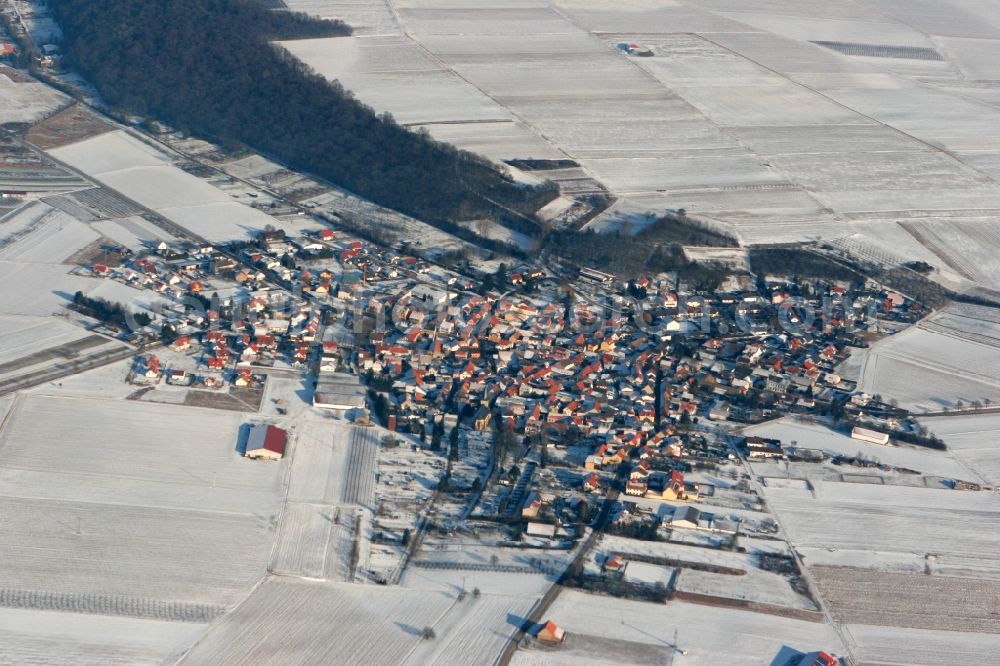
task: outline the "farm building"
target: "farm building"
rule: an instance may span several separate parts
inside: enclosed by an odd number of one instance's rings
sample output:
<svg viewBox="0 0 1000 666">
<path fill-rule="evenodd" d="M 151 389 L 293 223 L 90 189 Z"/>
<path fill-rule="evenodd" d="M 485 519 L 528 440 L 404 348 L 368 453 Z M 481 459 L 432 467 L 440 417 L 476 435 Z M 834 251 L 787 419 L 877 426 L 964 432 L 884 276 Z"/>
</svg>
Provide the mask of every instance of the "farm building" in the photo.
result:
<svg viewBox="0 0 1000 666">
<path fill-rule="evenodd" d="M 671 520 L 671 525 L 675 527 L 681 527 L 694 529 L 698 527 L 701 516 L 701 512 L 696 508 L 689 506 L 678 506 L 675 510 Z"/>
<path fill-rule="evenodd" d="M 282 458 L 286 449 L 287 434 L 285 430 L 271 425 L 260 424 L 252 426 L 248 439 L 245 456 L 251 458 L 260 458 L 278 460 Z"/>
<path fill-rule="evenodd" d="M 857 426 L 852 429 L 851 437 L 858 440 L 883 445 L 887 445 L 889 442 L 889 436 L 888 434 Z"/>
<path fill-rule="evenodd" d="M 357 376 L 344 373 L 324 373 L 318 383 L 313 398 L 313 405 L 321 408 L 347 410 L 365 407 L 365 394 Z"/>
<path fill-rule="evenodd" d="M 565 637 L 565 631 L 549 619 L 537 632 L 536 637 L 539 641 L 556 644 L 562 643 Z"/>
<path fill-rule="evenodd" d="M 531 536 L 538 536 L 552 538 L 555 536 L 556 528 L 555 524 L 550 524 L 531 521 L 527 523 L 526 533 Z"/>
<path fill-rule="evenodd" d="M 779 440 L 756 437 L 746 437 L 745 442 L 748 457 L 752 459 L 757 458 L 777 458 L 784 457 L 785 453 L 781 447 Z"/>
</svg>

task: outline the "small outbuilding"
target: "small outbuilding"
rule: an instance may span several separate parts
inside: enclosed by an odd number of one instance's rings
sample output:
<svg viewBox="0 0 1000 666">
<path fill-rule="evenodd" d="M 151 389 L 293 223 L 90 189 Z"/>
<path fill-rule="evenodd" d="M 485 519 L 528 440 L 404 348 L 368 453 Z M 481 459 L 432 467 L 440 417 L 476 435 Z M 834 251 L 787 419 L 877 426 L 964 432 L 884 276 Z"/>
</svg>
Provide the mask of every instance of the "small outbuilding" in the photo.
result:
<svg viewBox="0 0 1000 666">
<path fill-rule="evenodd" d="M 855 426 L 852 431 L 851 437 L 858 440 L 883 445 L 887 445 L 890 439 L 889 434 L 857 426 Z"/>
<path fill-rule="evenodd" d="M 275 426 L 262 424 L 252 426 L 250 432 L 245 453 L 246 457 L 255 459 L 260 458 L 274 460 L 280 460 L 284 455 L 287 439 L 286 431 Z"/>
<path fill-rule="evenodd" d="M 561 644 L 565 638 L 565 631 L 549 619 L 537 632 L 536 637 L 539 641 L 552 644 Z"/>
<path fill-rule="evenodd" d="M 678 506 L 675 510 L 671 520 L 671 525 L 675 527 L 692 528 L 690 529 L 698 528 L 701 516 L 701 512 L 696 508 L 689 506 Z"/>
</svg>

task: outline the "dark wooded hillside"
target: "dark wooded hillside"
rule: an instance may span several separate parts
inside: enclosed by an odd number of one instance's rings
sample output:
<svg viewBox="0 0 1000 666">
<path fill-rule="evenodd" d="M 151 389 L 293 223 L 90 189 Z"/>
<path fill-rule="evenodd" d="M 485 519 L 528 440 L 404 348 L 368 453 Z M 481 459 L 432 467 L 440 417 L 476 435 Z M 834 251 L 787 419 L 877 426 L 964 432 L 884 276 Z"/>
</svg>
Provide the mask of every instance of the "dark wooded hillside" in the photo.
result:
<svg viewBox="0 0 1000 666">
<path fill-rule="evenodd" d="M 403 128 L 386 116 L 378 116 L 337 84 L 330 83 L 271 42 L 275 40 L 347 35 L 351 28 L 339 22 L 314 19 L 302 14 L 268 10 L 257 0 L 52 0 L 50 4 L 65 34 L 65 49 L 71 65 L 90 79 L 108 102 L 126 113 L 152 116 L 187 131 L 231 145 L 245 145 L 279 159 L 293 168 L 318 175 L 374 201 L 431 222 L 528 216 L 557 194 L 553 184 L 530 188 L 517 185 L 483 159 Z"/>
</svg>

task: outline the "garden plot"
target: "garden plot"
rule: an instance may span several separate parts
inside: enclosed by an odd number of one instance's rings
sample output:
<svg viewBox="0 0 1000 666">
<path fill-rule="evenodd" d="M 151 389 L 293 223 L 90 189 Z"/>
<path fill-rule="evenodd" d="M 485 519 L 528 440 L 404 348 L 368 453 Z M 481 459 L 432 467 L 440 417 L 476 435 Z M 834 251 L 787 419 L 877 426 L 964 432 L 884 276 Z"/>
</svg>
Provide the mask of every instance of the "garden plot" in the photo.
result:
<svg viewBox="0 0 1000 666">
<path fill-rule="evenodd" d="M 1000 349 L 939 333 L 913 327 L 878 344 L 868 351 L 858 388 L 870 394 L 881 394 L 885 399 L 896 398 L 901 406 L 914 411 L 937 411 L 955 406 L 959 400 L 966 404 L 987 399 L 997 403 L 1000 399 Z"/>
<path fill-rule="evenodd" d="M 1000 628 L 993 611 L 1000 603 L 1000 581 L 986 581 L 979 579 L 907 573 L 897 573 L 842 567 L 814 567 L 810 568 L 811 576 L 835 622 L 927 629 L 1000 634 Z"/>
<path fill-rule="evenodd" d="M 678 646 L 685 650 L 684 663 L 699 664 L 737 663 L 769 665 L 785 647 L 805 652 L 822 649 L 843 655 L 844 650 L 833 628 L 829 625 L 727 608 L 703 606 L 673 600 L 664 605 L 589 595 L 582 592 L 566 590 L 562 593 L 546 614 L 569 633 L 622 641 L 664 646 L 672 646 L 676 632 Z"/>
<path fill-rule="evenodd" d="M 852 624 L 841 627 L 852 646 L 852 653 L 863 663 L 891 666 L 939 666 L 943 664 L 964 664 L 991 663 L 1000 651 L 1000 635 L 929 629 L 915 629 Z"/>
<path fill-rule="evenodd" d="M 784 488 L 765 488 L 765 494 L 793 546 L 887 553 L 933 554 L 933 571 L 947 575 L 1000 579 L 1000 569 L 995 554 L 1000 542 L 993 527 L 1000 516 L 1000 498 L 990 492 L 970 492 L 875 485 L 814 482 L 815 496 L 807 490 Z"/>
<path fill-rule="evenodd" d="M 181 661 L 187 664 L 251 663 L 255 664 L 340 663 L 400 664 L 424 641 L 421 636 L 424 626 L 434 626 L 456 601 L 453 594 L 420 592 L 394 587 L 307 582 L 288 578 L 269 578 L 234 611 L 215 624 L 206 636 Z M 446 640 L 447 636 L 442 632 L 436 640 Z"/>
<path fill-rule="evenodd" d="M 734 599 L 816 611 L 816 605 L 794 590 L 785 576 L 758 568 L 753 546 L 747 548 L 752 552 L 744 553 L 672 543 L 648 542 L 604 536 L 594 556 L 602 560 L 619 552 L 628 560 L 632 554 L 721 567 L 742 571 L 742 576 L 700 570 L 679 565 L 676 588 L 680 591 L 729 599 Z M 630 559 L 625 572 L 626 581 L 651 584 L 668 582 L 672 568 Z"/>
<path fill-rule="evenodd" d="M 991 484 L 1000 486 L 1000 415 L 992 414 L 971 414 L 966 416 L 952 416 L 945 418 L 926 419 L 921 422 L 932 432 L 943 439 L 951 453 Z"/>
<path fill-rule="evenodd" d="M 147 664 L 152 665 L 168 663 L 176 659 L 204 633 L 206 626 L 202 624 L 160 621 L 48 611 L 0 608 L 0 654 L 4 663 L 27 663 L 105 665 Z"/>
<path fill-rule="evenodd" d="M 884 464 L 913 470 L 923 473 L 954 479 L 973 480 L 967 468 L 955 460 L 949 452 L 928 450 L 907 446 L 884 446 L 853 439 L 849 435 L 832 430 L 822 425 L 799 421 L 793 418 L 786 418 L 746 429 L 743 434 L 782 440 L 782 444 L 787 446 L 794 442 L 796 448 L 821 450 L 830 455 L 854 456 L 861 454 L 869 459 L 873 458 Z"/>
</svg>

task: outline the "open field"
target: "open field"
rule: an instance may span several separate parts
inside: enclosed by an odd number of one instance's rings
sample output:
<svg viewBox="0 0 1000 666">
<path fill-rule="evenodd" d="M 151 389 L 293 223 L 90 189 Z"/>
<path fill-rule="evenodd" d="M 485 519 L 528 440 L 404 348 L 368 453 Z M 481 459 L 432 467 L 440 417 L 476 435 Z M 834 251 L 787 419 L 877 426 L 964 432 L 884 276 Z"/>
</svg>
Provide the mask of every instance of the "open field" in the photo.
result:
<svg viewBox="0 0 1000 666">
<path fill-rule="evenodd" d="M 283 511 L 274 557 L 270 569 L 279 573 L 291 573 L 312 578 L 325 578 L 348 581 L 354 535 L 355 511 L 349 507 L 337 507 L 289 502 Z"/>
<path fill-rule="evenodd" d="M 390 587 L 319 583 L 272 577 L 256 590 L 242 606 L 214 626 L 207 636 L 183 659 L 184 664 L 233 663 L 277 664 L 294 663 L 464 664 L 493 664 L 534 601 L 518 597 L 485 594 L 475 599 L 471 594 L 459 602 L 455 592 L 429 592 Z M 423 627 L 433 627 L 435 640 L 422 640 Z"/>
<path fill-rule="evenodd" d="M 345 474 L 351 449 L 351 427 L 341 422 L 325 421 L 313 421 L 307 419 L 299 424 L 296 448 L 292 458 L 288 494 L 288 500 L 319 504 L 335 505 L 341 503 L 345 490 Z"/>
<path fill-rule="evenodd" d="M 255 464 L 236 455 L 235 449 L 241 415 L 133 401 L 114 401 L 29 395 L 20 397 L 0 437 L 0 449 L 3 455 L 0 494 L 17 497 L 114 503 L 243 514 L 270 514 L 276 511 L 281 488 L 280 465 Z M 72 437 L 66 437 L 66 424 L 72 424 Z M 85 457 L 73 452 L 87 450 Z"/>
<path fill-rule="evenodd" d="M 810 573 L 835 621 L 842 624 L 852 623 L 926 629 L 1000 634 L 1000 628 L 993 611 L 1000 602 L 1000 582 L 950 576 L 937 576 L 920 573 L 897 573 L 842 567 L 810 567 Z"/>
<path fill-rule="evenodd" d="M 766 487 L 765 495 L 794 547 L 808 547 L 838 550 L 927 554 L 934 556 L 929 564 L 937 574 L 1000 579 L 1000 568 L 996 559 L 997 537 L 993 527 L 1000 513 L 1000 499 L 992 492 L 969 492 L 875 485 L 814 482 L 815 496 L 806 489 Z"/>
<path fill-rule="evenodd" d="M 950 478 L 976 481 L 967 468 L 955 460 L 955 456 L 950 452 L 933 450 L 904 445 L 900 446 L 884 446 L 853 439 L 847 434 L 831 430 L 823 425 L 803 422 L 790 417 L 745 429 L 744 434 L 781 440 L 782 444 L 787 446 L 794 442 L 796 448 L 820 450 L 829 455 L 855 456 L 859 454 L 876 459 L 881 463 L 913 470 L 923 473 Z"/>
<path fill-rule="evenodd" d="M 20 72 L 14 73 L 5 66 L 0 65 L 0 123 L 24 123 L 36 121 L 53 112 L 69 101 L 68 97 L 52 88 L 33 79 L 24 79 Z"/>
<path fill-rule="evenodd" d="M 1000 415 L 993 414 L 974 415 L 927 419 L 922 422 L 930 431 L 942 438 L 952 453 L 991 484 L 1000 485 Z"/>
<path fill-rule="evenodd" d="M 263 574 L 273 538 L 281 492 L 280 465 L 253 464 L 234 453 L 239 418 L 201 410 L 149 403 L 27 395 L 17 398 L 0 437 L 0 500 L 6 537 L 0 547 L 8 564 L 0 577 L 0 588 L 83 595 L 120 595 L 136 599 L 137 614 L 144 599 L 220 605 L 234 604 Z"/>
<path fill-rule="evenodd" d="M 891 0 L 831 7 L 816 0 L 774 3 L 769 0 L 599 3 L 578 0 L 532 1 L 486 7 L 473 0 L 291 0 L 290 8 L 343 18 L 359 27 L 356 38 L 289 43 L 290 50 L 327 77 L 339 79 L 364 102 L 428 129 L 433 135 L 496 160 L 512 156 L 499 142 L 511 143 L 523 158 L 569 157 L 624 201 L 655 210 L 684 207 L 695 216 L 729 226 L 748 244 L 834 238 L 863 232 L 875 247 L 894 247 L 906 260 L 923 259 L 937 268 L 932 277 L 957 288 L 995 285 L 998 274 L 988 259 L 1000 246 L 995 220 L 1000 207 L 1000 103 L 994 91 L 1000 72 L 995 62 L 1000 37 L 995 10 L 985 2 L 908 3 Z M 624 40 L 650 49 L 651 57 L 628 56 L 614 47 Z"/>
<path fill-rule="evenodd" d="M 70 266 L 49 264 L 34 264 L 0 261 L 0 284 L 4 284 L 4 297 L 0 302 L 0 314 L 7 314 L 31 316 L 46 316 L 62 311 L 63 307 L 71 301 L 74 293 L 79 290 L 88 293 L 100 284 L 101 280 L 69 274 Z"/>
<path fill-rule="evenodd" d="M 169 156 L 136 139 L 121 129 L 54 149 L 51 154 L 139 204 L 155 211 L 176 224 L 214 242 L 244 238 L 252 231 L 263 229 L 267 224 L 275 224 L 275 220 L 266 214 L 236 202 L 229 196 L 205 181 L 187 173 L 172 164 Z"/>
<path fill-rule="evenodd" d="M 926 329 L 922 326 L 917 326 L 882 341 L 868 350 L 858 388 L 870 394 L 881 394 L 884 399 L 896 398 L 902 407 L 916 411 L 938 411 L 956 406 L 958 400 L 966 404 L 984 399 L 1000 402 L 1000 348 Z"/>
<path fill-rule="evenodd" d="M 688 651 L 683 663 L 700 664 L 737 663 L 770 665 L 782 649 L 788 647 L 803 651 L 822 649 L 839 654 L 845 653 L 832 627 L 828 625 L 733 609 L 697 605 L 679 601 L 657 604 L 594 596 L 575 591 L 564 591 L 547 614 L 569 633 L 663 646 L 671 645 L 676 630 L 679 647 Z"/>
<path fill-rule="evenodd" d="M 86 664 L 94 666 L 144 664 L 154 665 L 171 662 L 177 658 L 205 632 L 206 624 L 160 621 L 59 612 L 0 608 L 0 662 L 7 664 L 28 663 L 42 663 L 56 665 Z"/>
<path fill-rule="evenodd" d="M 434 625 L 454 603 L 454 595 L 415 592 L 396 588 L 315 583 L 283 578 L 270 578 L 233 612 L 216 624 L 205 638 L 188 653 L 182 664 L 249 663 L 262 664 L 313 663 L 402 663 L 422 640 L 420 635 L 424 626 Z"/>
<path fill-rule="evenodd" d="M 60 211 L 51 208 L 43 204 L 21 208 L 21 213 L 8 218 L 0 230 L 0 261 L 13 261 L 23 263 L 45 263 L 60 264 L 90 244 L 100 239 L 100 235 L 87 225 Z"/>
<path fill-rule="evenodd" d="M 88 337 L 87 331 L 62 320 L 44 317 L 7 315 L 0 318 L 0 375 L 6 374 L 5 365 L 20 361 L 36 352 L 57 347 Z"/>
<path fill-rule="evenodd" d="M 970 664 L 991 662 L 1000 650 L 1000 636 L 994 633 L 990 634 L 874 626 L 851 623 L 844 628 L 855 654 L 863 663 L 890 666 L 939 666 L 943 664 Z"/>
</svg>

